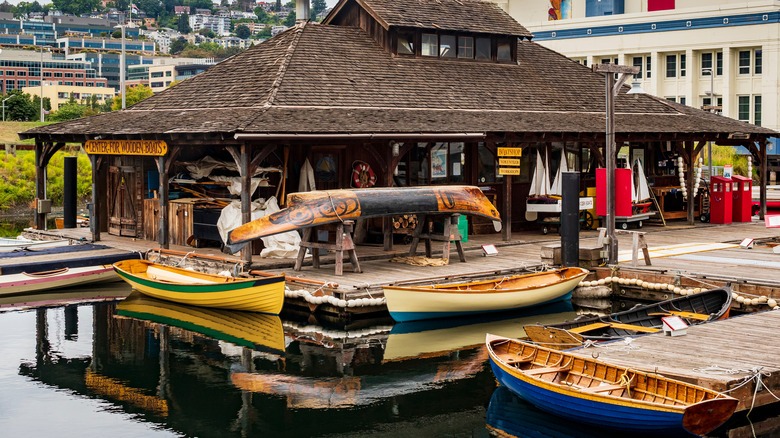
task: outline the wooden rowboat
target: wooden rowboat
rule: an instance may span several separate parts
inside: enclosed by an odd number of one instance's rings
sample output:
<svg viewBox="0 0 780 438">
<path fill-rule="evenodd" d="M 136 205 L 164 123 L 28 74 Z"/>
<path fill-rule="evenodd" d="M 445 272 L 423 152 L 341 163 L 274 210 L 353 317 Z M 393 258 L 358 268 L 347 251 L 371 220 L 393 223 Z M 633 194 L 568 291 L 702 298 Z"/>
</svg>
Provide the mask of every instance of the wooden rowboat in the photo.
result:
<svg viewBox="0 0 780 438">
<path fill-rule="evenodd" d="M 398 322 L 511 310 L 535 306 L 569 299 L 572 291 L 589 272 L 585 269 L 574 267 L 491 280 L 466 283 L 426 286 L 387 286 L 383 287 L 388 309 L 392 318 Z"/>
<path fill-rule="evenodd" d="M 578 357 L 561 351 L 546 348 L 511 339 L 488 334 L 486 340 L 491 366 L 499 383 L 537 407 L 552 414 L 579 422 L 620 431 L 653 435 L 690 433 L 703 436 L 726 421 L 736 409 L 738 400 L 729 396 L 691 384 L 608 364 L 594 359 Z"/>
<path fill-rule="evenodd" d="M 155 298 L 196 306 L 225 309 L 252 311 L 271 314 L 279 314 L 283 306 L 284 298 L 285 279 L 284 275 L 262 278 L 241 279 L 225 276 L 201 273 L 184 269 L 157 264 L 144 260 L 127 260 L 113 264 L 118 275 L 138 291 Z"/>
<path fill-rule="evenodd" d="M 0 252 L 6 252 L 22 250 L 52 248 L 70 245 L 70 240 L 66 239 L 44 241 L 32 240 L 19 237 L 14 239 L 8 238 L 0 238 Z"/>
<path fill-rule="evenodd" d="M 364 188 L 360 189 L 327 190 L 293 193 L 287 196 L 287 208 L 238 227 L 229 233 L 228 246 L 233 250 L 240 249 L 241 245 L 252 240 L 284 232 L 346 220 L 404 214 L 438 213 L 442 214 L 455 213 L 482 216 L 493 220 L 497 231 L 501 228 L 500 218 L 496 209 L 477 186 L 425 186 L 421 187 Z"/>
<path fill-rule="evenodd" d="M 283 356 L 285 347 L 284 332 L 281 320 L 278 315 L 205 308 L 180 304 L 153 298 L 135 291 L 117 305 L 117 315 L 124 316 L 180 328 L 214 339 L 229 342 L 235 345 Z"/>
<path fill-rule="evenodd" d="M 119 280 L 111 265 L 100 265 L 71 268 L 63 268 L 49 271 L 29 273 L 25 272 L 14 274 L 0 275 L 0 297 L 9 296 L 85 285 Z"/>
<path fill-rule="evenodd" d="M 565 349 L 577 347 L 587 340 L 595 342 L 613 340 L 661 331 L 663 327 L 662 317 L 674 315 L 680 316 L 689 326 L 728 317 L 732 298 L 731 288 L 723 287 L 643 306 L 638 306 L 629 310 L 608 315 L 581 318 L 571 321 L 545 325 L 530 325 L 524 327 L 527 335 L 534 342 L 556 348 Z"/>
</svg>

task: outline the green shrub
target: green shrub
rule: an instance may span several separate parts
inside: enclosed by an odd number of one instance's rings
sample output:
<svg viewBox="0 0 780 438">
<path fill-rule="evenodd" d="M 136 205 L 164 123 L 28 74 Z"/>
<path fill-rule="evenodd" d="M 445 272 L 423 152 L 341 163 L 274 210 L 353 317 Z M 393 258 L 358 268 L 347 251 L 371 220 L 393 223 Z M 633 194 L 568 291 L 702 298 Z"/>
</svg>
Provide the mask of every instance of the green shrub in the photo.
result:
<svg viewBox="0 0 780 438">
<path fill-rule="evenodd" d="M 14 156 L 0 150 L 0 210 L 6 210 L 16 207 L 22 207 L 30 203 L 35 197 L 35 151 L 18 151 Z M 63 169 L 65 156 L 77 156 L 77 197 L 79 204 L 86 202 L 91 196 L 91 165 L 87 155 L 79 152 L 69 152 L 59 151 L 52 158 L 48 166 L 47 177 L 47 197 L 53 201 L 53 205 L 58 206 L 63 204 Z"/>
</svg>

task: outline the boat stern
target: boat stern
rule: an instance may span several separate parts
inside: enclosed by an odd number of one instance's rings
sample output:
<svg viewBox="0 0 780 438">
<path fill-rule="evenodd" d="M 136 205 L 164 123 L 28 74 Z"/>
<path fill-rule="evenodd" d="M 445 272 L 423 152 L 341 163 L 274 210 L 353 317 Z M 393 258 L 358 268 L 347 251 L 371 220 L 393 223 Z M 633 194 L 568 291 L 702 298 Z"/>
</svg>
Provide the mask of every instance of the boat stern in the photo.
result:
<svg viewBox="0 0 780 438">
<path fill-rule="evenodd" d="M 738 400 L 728 396 L 723 396 L 713 399 L 704 401 L 690 406 L 685 409 L 682 425 L 689 432 L 699 436 L 707 434 L 727 421 L 733 414 L 738 404 Z"/>
</svg>

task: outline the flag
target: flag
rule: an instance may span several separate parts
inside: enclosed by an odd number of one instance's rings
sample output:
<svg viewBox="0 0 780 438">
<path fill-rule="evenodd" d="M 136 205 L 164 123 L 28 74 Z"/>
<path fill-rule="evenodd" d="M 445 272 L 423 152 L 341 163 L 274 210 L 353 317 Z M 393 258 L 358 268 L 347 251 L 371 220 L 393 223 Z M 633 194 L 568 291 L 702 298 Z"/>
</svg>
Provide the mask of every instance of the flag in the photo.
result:
<svg viewBox="0 0 780 438">
<path fill-rule="evenodd" d="M 43 112 L 43 114 L 50 114 L 50 111 L 44 109 Z"/>
<path fill-rule="evenodd" d="M 131 3 L 131 7 L 132 9 L 137 11 L 138 9 L 138 7 L 133 3 Z"/>
</svg>

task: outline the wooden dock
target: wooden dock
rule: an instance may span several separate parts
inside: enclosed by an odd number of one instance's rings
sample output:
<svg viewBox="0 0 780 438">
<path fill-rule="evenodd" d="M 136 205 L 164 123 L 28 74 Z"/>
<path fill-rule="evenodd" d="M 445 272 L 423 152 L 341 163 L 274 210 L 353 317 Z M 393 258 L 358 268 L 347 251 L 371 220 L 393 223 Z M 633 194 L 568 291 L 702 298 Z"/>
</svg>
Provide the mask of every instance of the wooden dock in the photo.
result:
<svg viewBox="0 0 780 438">
<path fill-rule="evenodd" d="M 573 354 L 583 357 L 592 358 L 650 373 L 656 372 L 665 376 L 681 380 L 721 392 L 726 392 L 739 400 L 738 411 L 777 402 L 780 397 L 780 339 L 775 332 L 780 325 L 780 311 L 766 311 L 688 327 L 686 335 L 673 337 L 658 333 L 632 338 L 630 344 L 618 341 L 572 350 Z M 767 387 L 756 390 L 758 380 L 755 373 L 761 373 L 761 382 Z"/>
</svg>

